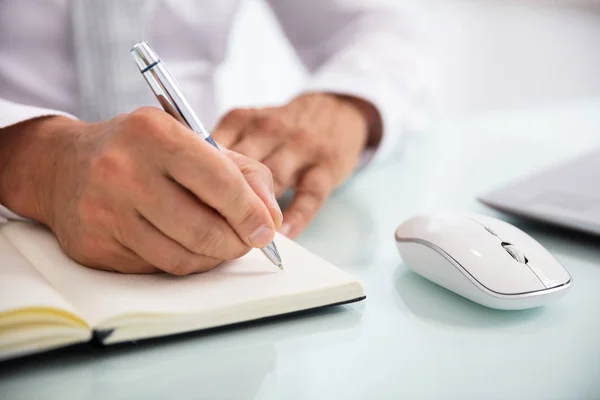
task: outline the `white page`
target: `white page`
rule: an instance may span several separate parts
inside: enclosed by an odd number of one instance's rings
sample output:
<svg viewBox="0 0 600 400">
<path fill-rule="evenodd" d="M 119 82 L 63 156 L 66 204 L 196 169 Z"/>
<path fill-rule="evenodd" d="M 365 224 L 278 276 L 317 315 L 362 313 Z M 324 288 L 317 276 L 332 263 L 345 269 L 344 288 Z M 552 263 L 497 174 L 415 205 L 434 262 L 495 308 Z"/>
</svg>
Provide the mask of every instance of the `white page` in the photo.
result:
<svg viewBox="0 0 600 400">
<path fill-rule="evenodd" d="M 172 276 L 165 274 L 141 275 L 129 275 L 95 270 L 84 267 L 66 257 L 54 236 L 43 227 L 20 222 L 12 222 L 0 229 L 60 292 L 74 304 L 90 324 L 95 325 L 109 318 L 128 313 L 195 313 L 273 297 L 286 297 L 359 284 L 352 276 L 324 261 L 283 236 L 278 236 L 276 241 L 285 266 L 285 271 L 281 271 L 269 262 L 259 250 L 254 250 L 242 259 L 226 263 L 209 272 L 183 277 Z"/>
<path fill-rule="evenodd" d="M 7 239 L 0 234 L 0 313 L 34 307 L 48 307 L 60 309 L 77 315 L 75 308 L 60 295 L 51 285 Z"/>
</svg>

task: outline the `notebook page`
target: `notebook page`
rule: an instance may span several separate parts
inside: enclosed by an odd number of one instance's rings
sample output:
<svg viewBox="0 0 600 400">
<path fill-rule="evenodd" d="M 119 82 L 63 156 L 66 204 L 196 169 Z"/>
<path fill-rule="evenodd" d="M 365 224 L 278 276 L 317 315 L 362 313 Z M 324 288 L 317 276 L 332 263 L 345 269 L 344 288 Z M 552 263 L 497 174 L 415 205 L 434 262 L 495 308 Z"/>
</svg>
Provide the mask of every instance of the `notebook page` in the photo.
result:
<svg viewBox="0 0 600 400">
<path fill-rule="evenodd" d="M 77 314 L 75 308 L 60 295 L 51 285 L 8 240 L 4 236 L 0 234 L 0 313 L 26 308 L 41 307 L 51 307 Z"/>
<path fill-rule="evenodd" d="M 121 314 L 136 313 L 163 313 L 167 314 L 194 313 L 247 303 L 251 301 L 310 294 L 347 285 L 357 285 L 357 281 L 350 275 L 326 262 L 284 237 L 278 236 L 276 240 L 286 269 L 282 272 L 268 261 L 260 251 L 254 250 L 241 259 L 225 263 L 210 272 L 183 277 L 172 276 L 165 274 L 143 275 L 129 275 L 95 270 L 84 267 L 69 259 L 61 250 L 55 237 L 43 227 L 19 222 L 13 222 L 1 228 L 2 233 L 11 240 L 30 261 L 64 296 L 70 300 L 93 326 L 105 320 Z"/>
</svg>

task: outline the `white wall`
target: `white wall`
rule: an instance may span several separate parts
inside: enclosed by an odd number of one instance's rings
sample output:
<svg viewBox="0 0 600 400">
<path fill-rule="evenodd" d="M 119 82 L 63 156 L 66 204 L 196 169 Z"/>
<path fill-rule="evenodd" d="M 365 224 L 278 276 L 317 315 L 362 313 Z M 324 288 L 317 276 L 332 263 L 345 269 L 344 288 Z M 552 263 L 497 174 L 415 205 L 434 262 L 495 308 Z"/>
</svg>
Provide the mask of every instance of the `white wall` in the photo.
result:
<svg viewBox="0 0 600 400">
<path fill-rule="evenodd" d="M 435 1 L 439 6 L 430 8 L 430 18 L 441 21 L 437 25 L 444 27 L 432 32 L 434 54 L 439 62 L 441 74 L 441 104 L 446 112 L 452 115 L 496 109 L 519 108 L 600 95 L 600 10 L 595 11 L 586 7 L 566 7 L 567 1 L 549 3 L 540 1 Z"/>
<path fill-rule="evenodd" d="M 218 79 L 218 89 L 220 109 L 224 110 L 237 106 L 255 106 L 276 104 L 285 101 L 301 88 L 306 78 L 306 72 L 294 53 L 293 49 L 282 34 L 275 18 L 266 4 L 260 0 L 243 0 L 230 40 L 228 61 L 219 72 Z"/>
<path fill-rule="evenodd" d="M 553 1 L 529 0 L 462 0 L 413 0 L 424 10 L 421 28 L 426 35 L 430 53 L 439 73 L 436 94 L 441 115 L 451 117 L 494 109 L 520 108 L 600 95 L 600 8 L 591 6 L 571 7 L 572 3 L 600 3 L 592 0 Z M 231 38 L 230 59 L 219 75 L 219 91 L 221 110 L 236 106 L 273 104 L 284 101 L 302 86 L 305 73 L 279 29 L 267 6 L 261 0 L 245 0 Z"/>
</svg>

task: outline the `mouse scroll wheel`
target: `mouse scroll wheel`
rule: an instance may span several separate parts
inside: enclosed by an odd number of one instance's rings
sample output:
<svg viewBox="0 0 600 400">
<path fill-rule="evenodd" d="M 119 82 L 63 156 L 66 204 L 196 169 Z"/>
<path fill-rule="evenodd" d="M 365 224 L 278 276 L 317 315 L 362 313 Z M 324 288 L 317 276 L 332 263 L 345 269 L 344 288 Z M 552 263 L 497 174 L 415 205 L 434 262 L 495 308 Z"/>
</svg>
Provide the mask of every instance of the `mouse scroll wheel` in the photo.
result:
<svg viewBox="0 0 600 400">
<path fill-rule="evenodd" d="M 506 252 L 518 262 L 523 264 L 527 264 L 529 262 L 528 261 L 524 254 L 515 246 L 509 243 L 503 242 L 502 245 Z"/>
</svg>

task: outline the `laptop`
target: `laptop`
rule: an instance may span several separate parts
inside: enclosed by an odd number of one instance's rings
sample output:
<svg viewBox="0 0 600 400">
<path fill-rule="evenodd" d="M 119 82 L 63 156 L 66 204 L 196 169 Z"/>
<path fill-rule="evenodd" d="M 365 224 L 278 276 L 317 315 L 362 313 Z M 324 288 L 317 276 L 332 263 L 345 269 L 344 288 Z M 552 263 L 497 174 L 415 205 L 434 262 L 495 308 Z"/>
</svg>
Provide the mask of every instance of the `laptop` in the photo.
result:
<svg viewBox="0 0 600 400">
<path fill-rule="evenodd" d="M 561 165 L 551 168 L 488 193 L 478 198 L 482 203 L 492 208 L 515 216 L 527 218 L 600 236 L 600 149 Z"/>
</svg>

